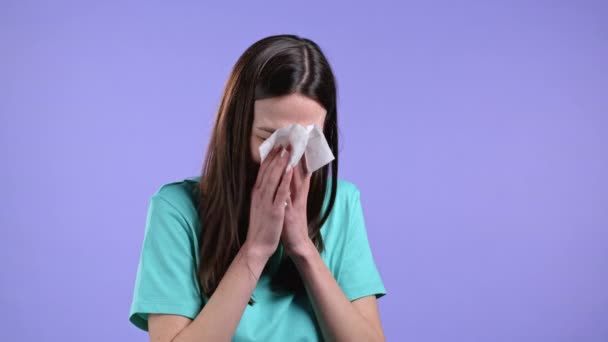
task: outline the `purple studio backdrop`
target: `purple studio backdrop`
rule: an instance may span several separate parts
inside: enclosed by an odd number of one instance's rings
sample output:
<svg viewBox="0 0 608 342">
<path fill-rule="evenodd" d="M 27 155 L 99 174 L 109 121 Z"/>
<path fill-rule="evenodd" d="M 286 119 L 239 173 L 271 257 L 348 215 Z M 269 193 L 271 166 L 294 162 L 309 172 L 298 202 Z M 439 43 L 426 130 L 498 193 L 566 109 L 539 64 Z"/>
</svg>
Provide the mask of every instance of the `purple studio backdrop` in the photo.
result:
<svg viewBox="0 0 608 342">
<path fill-rule="evenodd" d="M 232 2 L 4 1 L 0 4 L 0 154 L 1 158 L 0 247 L 0 341 L 147 341 L 147 335 L 127 322 L 149 197 L 163 183 L 199 174 L 223 86 L 236 59 L 251 43 L 270 34 L 293 33 L 315 40 L 325 51 L 338 77 L 341 177 L 356 183 L 361 191 L 370 243 L 388 294 L 378 301 L 387 341 L 608 341 L 608 5 L 602 1 L 445 1 L 343 3 L 329 2 Z"/>
</svg>

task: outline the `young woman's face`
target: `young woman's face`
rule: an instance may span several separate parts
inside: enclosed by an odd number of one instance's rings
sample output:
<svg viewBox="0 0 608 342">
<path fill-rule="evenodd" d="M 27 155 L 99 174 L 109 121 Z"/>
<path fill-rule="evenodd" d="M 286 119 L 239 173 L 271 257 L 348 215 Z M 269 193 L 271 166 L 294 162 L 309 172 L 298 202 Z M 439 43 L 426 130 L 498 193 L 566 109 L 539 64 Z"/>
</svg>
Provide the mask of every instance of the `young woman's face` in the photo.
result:
<svg viewBox="0 0 608 342">
<path fill-rule="evenodd" d="M 259 164 L 261 159 L 259 151 L 259 146 L 277 129 L 296 123 L 305 126 L 312 124 L 317 125 L 322 131 L 326 114 L 326 110 L 317 102 L 298 93 L 288 95 L 260 100 L 256 100 L 254 104 L 254 119 L 252 128 L 251 143 L 251 151 L 253 160 Z"/>
</svg>

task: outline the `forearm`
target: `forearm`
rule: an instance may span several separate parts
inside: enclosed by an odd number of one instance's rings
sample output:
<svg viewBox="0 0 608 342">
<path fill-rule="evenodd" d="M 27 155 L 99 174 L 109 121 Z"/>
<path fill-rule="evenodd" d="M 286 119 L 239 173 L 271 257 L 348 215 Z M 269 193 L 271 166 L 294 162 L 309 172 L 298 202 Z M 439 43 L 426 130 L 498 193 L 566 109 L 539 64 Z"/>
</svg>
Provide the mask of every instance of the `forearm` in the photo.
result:
<svg viewBox="0 0 608 342">
<path fill-rule="evenodd" d="M 174 342 L 203 341 L 231 341 L 244 311 L 267 261 L 268 257 L 262 255 L 245 243 L 239 251 L 219 283 L 217 288 L 196 318 L 173 339 Z"/>
<path fill-rule="evenodd" d="M 359 312 L 345 295 L 311 241 L 292 257 L 298 269 L 318 320 L 323 334 L 326 341 L 382 341 L 383 337 Z"/>
</svg>

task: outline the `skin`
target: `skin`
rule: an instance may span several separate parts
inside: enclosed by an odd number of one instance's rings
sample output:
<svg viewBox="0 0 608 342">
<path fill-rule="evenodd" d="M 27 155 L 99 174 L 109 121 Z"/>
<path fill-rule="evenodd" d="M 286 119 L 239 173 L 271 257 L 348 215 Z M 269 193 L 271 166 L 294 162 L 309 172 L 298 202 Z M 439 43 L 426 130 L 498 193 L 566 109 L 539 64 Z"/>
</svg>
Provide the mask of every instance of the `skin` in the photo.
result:
<svg viewBox="0 0 608 342">
<path fill-rule="evenodd" d="M 314 124 L 323 129 L 326 111 L 320 104 L 310 99 L 299 94 L 293 94 L 286 96 L 278 97 L 255 101 L 254 106 L 254 117 L 251 140 L 251 149 L 252 157 L 259 165 L 260 161 L 259 146 L 278 128 L 284 127 L 294 123 L 298 123 L 303 126 Z"/>
<path fill-rule="evenodd" d="M 307 227 L 306 207 L 311 175 L 305 171 L 302 160 L 292 169 L 288 168 L 289 150 L 282 154 L 276 150 L 271 152 L 261 165 L 252 194 L 252 208 L 250 214 L 250 225 L 246 241 L 229 267 L 214 293 L 194 320 L 179 315 L 150 314 L 149 319 L 149 330 L 151 341 L 230 341 L 237 327 L 244 310 L 266 263 L 281 241 L 286 254 L 292 258 L 303 280 L 325 340 L 330 341 L 384 341 L 384 337 L 375 296 L 367 296 L 351 301 L 344 294 L 308 236 Z M 255 101 L 251 142 L 253 159 L 260 164 L 259 146 L 276 129 L 295 123 L 305 126 L 313 123 L 322 129 L 326 113 L 325 109 L 317 102 L 298 93 L 285 96 Z"/>
</svg>

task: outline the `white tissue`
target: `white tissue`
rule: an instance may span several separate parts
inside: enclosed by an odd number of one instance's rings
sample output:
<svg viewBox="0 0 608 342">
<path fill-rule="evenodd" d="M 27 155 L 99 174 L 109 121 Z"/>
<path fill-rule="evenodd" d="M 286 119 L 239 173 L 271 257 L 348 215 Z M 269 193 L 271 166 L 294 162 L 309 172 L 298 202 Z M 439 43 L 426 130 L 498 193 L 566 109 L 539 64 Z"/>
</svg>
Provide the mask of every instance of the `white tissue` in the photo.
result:
<svg viewBox="0 0 608 342">
<path fill-rule="evenodd" d="M 292 124 L 288 126 L 278 129 L 260 145 L 259 150 L 262 162 L 274 147 L 279 145 L 286 147 L 291 144 L 292 148 L 289 164 L 293 167 L 297 164 L 303 155 L 305 155 L 306 168 L 310 174 L 335 159 L 335 158 L 325 138 L 323 133 L 316 125 L 312 124 L 305 127 L 298 124 Z"/>
</svg>

